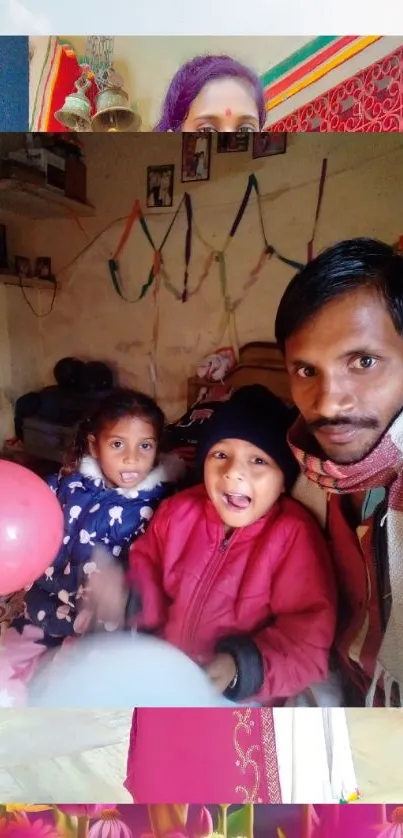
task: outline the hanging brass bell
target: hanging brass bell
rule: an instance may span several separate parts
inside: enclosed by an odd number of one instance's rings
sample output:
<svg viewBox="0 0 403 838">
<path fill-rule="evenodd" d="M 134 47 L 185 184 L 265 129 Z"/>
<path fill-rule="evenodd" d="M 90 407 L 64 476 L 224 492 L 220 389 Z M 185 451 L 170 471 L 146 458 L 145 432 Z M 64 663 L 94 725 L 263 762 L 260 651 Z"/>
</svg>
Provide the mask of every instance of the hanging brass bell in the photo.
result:
<svg viewBox="0 0 403 838">
<path fill-rule="evenodd" d="M 112 71 L 109 82 L 105 89 L 98 94 L 96 101 L 96 112 L 92 119 L 92 123 L 94 131 L 107 132 L 122 132 L 130 130 L 138 131 L 141 125 L 141 117 L 130 107 L 127 93 L 123 89 L 123 82 L 118 75 Z"/>
<path fill-rule="evenodd" d="M 64 104 L 60 110 L 56 111 L 54 115 L 58 122 L 70 129 L 80 132 L 92 132 L 91 113 L 91 104 L 86 95 L 91 83 L 85 73 L 83 74 L 74 85 L 75 91 L 66 97 Z"/>
</svg>

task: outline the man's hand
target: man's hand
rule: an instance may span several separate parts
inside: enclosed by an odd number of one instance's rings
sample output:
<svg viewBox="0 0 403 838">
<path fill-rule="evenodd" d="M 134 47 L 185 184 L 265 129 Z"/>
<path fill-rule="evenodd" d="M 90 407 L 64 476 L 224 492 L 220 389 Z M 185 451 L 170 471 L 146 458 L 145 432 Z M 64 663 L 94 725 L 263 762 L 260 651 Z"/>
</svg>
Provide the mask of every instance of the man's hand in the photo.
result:
<svg viewBox="0 0 403 838">
<path fill-rule="evenodd" d="M 235 661 L 231 655 L 222 653 L 217 655 L 206 668 L 206 672 L 213 685 L 219 693 L 224 693 L 236 676 L 237 674 L 237 669 Z"/>
</svg>

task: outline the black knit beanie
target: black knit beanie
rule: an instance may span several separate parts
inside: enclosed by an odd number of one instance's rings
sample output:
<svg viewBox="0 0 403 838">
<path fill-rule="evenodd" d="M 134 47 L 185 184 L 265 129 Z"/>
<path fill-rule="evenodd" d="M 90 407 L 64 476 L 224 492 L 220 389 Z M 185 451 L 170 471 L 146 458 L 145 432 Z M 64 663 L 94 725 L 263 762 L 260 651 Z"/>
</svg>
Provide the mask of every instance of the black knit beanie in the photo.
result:
<svg viewBox="0 0 403 838">
<path fill-rule="evenodd" d="M 298 476 L 299 466 L 287 443 L 287 432 L 294 419 L 294 412 L 285 406 L 278 397 L 261 385 L 242 386 L 227 402 L 222 404 L 205 424 L 203 434 L 198 445 L 196 458 L 199 474 L 203 473 L 204 462 L 210 449 L 220 441 L 226 439 L 238 439 L 248 442 L 262 450 L 275 461 L 284 474 L 286 491 L 290 491 Z"/>
</svg>

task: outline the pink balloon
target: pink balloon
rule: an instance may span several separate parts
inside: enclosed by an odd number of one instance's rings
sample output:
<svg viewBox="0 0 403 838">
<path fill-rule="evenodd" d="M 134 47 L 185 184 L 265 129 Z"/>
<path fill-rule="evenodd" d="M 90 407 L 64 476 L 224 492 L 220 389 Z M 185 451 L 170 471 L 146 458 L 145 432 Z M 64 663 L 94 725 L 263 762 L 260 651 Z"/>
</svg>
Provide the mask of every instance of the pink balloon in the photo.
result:
<svg viewBox="0 0 403 838">
<path fill-rule="evenodd" d="M 32 584 L 55 559 L 63 538 L 64 524 L 61 508 L 56 497 L 44 481 L 26 468 L 4 460 L 0 460 L 0 595 L 8 595 Z"/>
</svg>

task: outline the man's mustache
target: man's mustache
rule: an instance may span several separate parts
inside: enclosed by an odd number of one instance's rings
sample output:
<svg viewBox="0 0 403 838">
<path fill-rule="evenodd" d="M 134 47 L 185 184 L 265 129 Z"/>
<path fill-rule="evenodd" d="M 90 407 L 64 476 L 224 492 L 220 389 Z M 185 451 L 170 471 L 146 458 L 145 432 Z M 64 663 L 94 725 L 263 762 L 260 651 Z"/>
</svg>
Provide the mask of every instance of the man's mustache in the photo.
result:
<svg viewBox="0 0 403 838">
<path fill-rule="evenodd" d="M 364 417 L 339 416 L 330 418 L 321 417 L 311 422 L 307 422 L 308 429 L 312 432 L 325 428 L 349 427 L 363 429 L 378 429 L 379 425 L 378 421 L 372 417 Z"/>
</svg>

